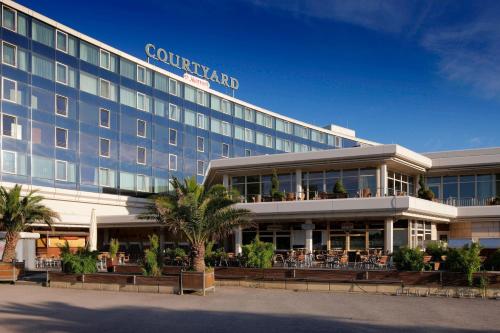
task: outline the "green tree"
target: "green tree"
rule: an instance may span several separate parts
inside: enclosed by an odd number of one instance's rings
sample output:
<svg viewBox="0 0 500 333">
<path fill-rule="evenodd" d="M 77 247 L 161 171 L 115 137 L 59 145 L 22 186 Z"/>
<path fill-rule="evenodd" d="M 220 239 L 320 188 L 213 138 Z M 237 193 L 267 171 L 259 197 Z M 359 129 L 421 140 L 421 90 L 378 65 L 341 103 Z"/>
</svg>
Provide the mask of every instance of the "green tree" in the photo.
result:
<svg viewBox="0 0 500 333">
<path fill-rule="evenodd" d="M 245 209 L 239 209 L 232 207 L 236 202 L 233 195 L 222 185 L 215 185 L 208 189 L 197 183 L 195 177 L 185 179 L 182 183 L 175 177 L 171 182 L 173 189 L 172 193 L 157 196 L 153 200 L 146 213 L 142 214 L 142 218 L 156 221 L 166 226 L 168 230 L 175 233 L 182 232 L 189 241 L 192 247 L 193 255 L 193 267 L 195 271 L 201 272 L 205 270 L 205 246 L 210 241 L 220 239 L 232 233 L 236 226 L 245 226 L 251 224 L 248 218 L 250 212 Z"/>
<path fill-rule="evenodd" d="M 36 191 L 30 191 L 24 197 L 22 194 L 22 186 L 16 184 L 12 189 L 8 190 L 2 186 L 0 188 L 0 229 L 6 231 L 6 241 L 3 258 L 3 262 L 12 262 L 15 257 L 15 250 L 19 237 L 19 233 L 27 230 L 30 225 L 34 223 L 44 223 L 50 226 L 55 219 L 59 220 L 59 215 L 55 212 L 41 203 L 43 199 L 43 196 L 36 195 Z"/>
<path fill-rule="evenodd" d="M 461 272 L 466 274 L 468 283 L 471 287 L 473 284 L 473 274 L 479 271 L 481 267 L 481 263 L 480 254 L 481 248 L 478 243 L 472 243 L 470 246 L 466 245 L 460 249 L 449 249 L 446 262 L 446 266 L 450 271 Z"/>
<path fill-rule="evenodd" d="M 243 255 L 246 261 L 247 266 L 257 268 L 272 268 L 272 258 L 274 254 L 274 244 L 267 242 L 262 242 L 256 237 L 251 243 L 242 247 Z"/>
<path fill-rule="evenodd" d="M 422 271 L 424 268 L 424 253 L 418 248 L 412 248 L 402 247 L 393 254 L 393 259 L 395 263 L 398 270 L 407 271 Z"/>
<path fill-rule="evenodd" d="M 154 234 L 148 236 L 150 241 L 150 248 L 145 251 L 145 255 L 144 260 L 142 267 L 143 275 L 148 276 L 159 277 L 162 273 L 163 261 L 163 257 L 161 247 L 159 241 L 159 237 Z"/>
<path fill-rule="evenodd" d="M 338 194 L 345 194 L 347 193 L 341 181 L 337 180 L 334 186 L 333 193 Z"/>
<path fill-rule="evenodd" d="M 273 173 L 271 179 L 271 186 L 270 193 L 271 197 L 275 200 L 280 201 L 283 199 L 284 195 L 284 193 L 280 191 L 280 185 L 279 178 L 275 169 L 274 168 Z"/>
</svg>

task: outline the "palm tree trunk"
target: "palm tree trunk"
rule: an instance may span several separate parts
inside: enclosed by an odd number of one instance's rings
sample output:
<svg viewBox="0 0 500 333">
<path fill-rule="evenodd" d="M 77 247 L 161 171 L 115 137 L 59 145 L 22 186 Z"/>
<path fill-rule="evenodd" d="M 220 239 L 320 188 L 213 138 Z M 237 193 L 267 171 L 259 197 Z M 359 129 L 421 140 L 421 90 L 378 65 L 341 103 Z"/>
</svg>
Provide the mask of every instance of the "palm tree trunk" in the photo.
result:
<svg viewBox="0 0 500 333">
<path fill-rule="evenodd" d="M 12 262 L 15 258 L 16 251 L 16 247 L 19 237 L 19 233 L 17 232 L 12 232 L 8 231 L 6 234 L 5 238 L 6 240 L 3 257 L 3 262 Z"/>
<path fill-rule="evenodd" d="M 193 267 L 195 271 L 200 272 L 204 272 L 205 270 L 205 245 L 206 244 L 203 243 L 199 244 L 193 244 L 193 249 L 195 253 L 193 260 Z"/>
</svg>

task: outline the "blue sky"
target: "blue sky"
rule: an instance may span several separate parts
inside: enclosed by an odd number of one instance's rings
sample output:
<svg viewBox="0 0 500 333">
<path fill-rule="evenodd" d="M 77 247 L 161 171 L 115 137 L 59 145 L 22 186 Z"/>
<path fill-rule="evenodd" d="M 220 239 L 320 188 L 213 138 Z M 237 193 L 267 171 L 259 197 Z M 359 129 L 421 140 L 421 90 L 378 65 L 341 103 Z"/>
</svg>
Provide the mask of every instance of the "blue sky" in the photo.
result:
<svg viewBox="0 0 500 333">
<path fill-rule="evenodd" d="M 223 71 L 239 79 L 240 85 L 235 97 L 276 112 L 321 126 L 332 123 L 355 129 L 360 137 L 383 143 L 398 143 L 420 152 L 442 150 L 500 146 L 500 16 L 500 1 L 436 1 L 368 0 L 364 1 L 292 0 L 187 0 L 177 1 L 141 0 L 139 9 L 136 1 L 23 1 L 19 2 L 43 14 L 119 49 L 144 59 L 144 44 L 151 42 L 192 60 Z"/>
</svg>

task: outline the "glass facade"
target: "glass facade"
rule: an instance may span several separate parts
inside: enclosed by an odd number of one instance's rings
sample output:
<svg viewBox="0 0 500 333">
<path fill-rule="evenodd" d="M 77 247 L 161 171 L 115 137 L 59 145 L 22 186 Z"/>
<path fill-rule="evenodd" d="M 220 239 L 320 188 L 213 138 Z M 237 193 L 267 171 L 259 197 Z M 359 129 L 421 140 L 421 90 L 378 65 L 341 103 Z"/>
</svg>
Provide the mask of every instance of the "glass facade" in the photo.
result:
<svg viewBox="0 0 500 333">
<path fill-rule="evenodd" d="M 219 158 L 315 150 L 359 146 L 358 142 L 309 127 L 241 105 L 178 81 L 55 28 L 24 13 L 2 5 L 1 38 L 2 42 L 1 85 L 1 112 L 4 123 L 0 142 L 2 155 L 1 180 L 11 182 L 95 192 L 118 193 L 141 196 L 153 192 L 165 191 L 170 178 L 196 175 L 199 182 L 203 181 L 205 170 L 210 160 Z"/>
</svg>

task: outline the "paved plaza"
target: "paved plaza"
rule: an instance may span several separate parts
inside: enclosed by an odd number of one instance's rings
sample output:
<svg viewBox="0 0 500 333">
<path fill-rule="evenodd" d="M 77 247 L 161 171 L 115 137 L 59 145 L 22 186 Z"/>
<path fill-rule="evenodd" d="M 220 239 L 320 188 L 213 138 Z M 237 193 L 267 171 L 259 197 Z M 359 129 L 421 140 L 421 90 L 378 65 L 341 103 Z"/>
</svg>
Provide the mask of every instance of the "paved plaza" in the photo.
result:
<svg viewBox="0 0 500 333">
<path fill-rule="evenodd" d="M 239 288 L 218 288 L 216 293 L 205 297 L 190 295 L 181 296 L 173 295 L 122 293 L 44 288 L 36 286 L 5 285 L 0 285 L 0 329 L 1 333 L 12 332 L 195 332 L 342 332 L 346 331 L 369 332 L 500 332 L 500 301 L 476 299 L 457 299 L 309 292 Z"/>
</svg>

